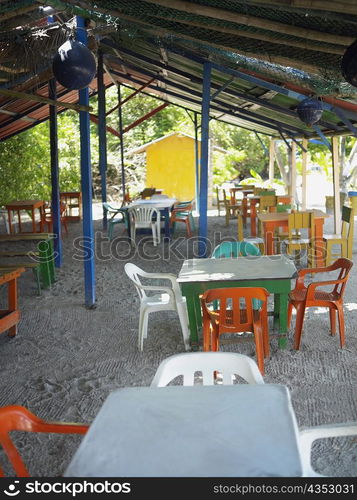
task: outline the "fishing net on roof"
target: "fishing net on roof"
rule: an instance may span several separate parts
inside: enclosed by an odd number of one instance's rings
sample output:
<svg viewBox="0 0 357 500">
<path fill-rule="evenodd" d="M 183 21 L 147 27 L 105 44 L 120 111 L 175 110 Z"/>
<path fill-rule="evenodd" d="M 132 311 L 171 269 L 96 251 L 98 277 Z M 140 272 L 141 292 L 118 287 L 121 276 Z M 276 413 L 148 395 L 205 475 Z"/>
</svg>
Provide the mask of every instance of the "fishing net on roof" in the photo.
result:
<svg viewBox="0 0 357 500">
<path fill-rule="evenodd" d="M 334 44 L 316 40 L 303 40 L 299 37 L 278 30 L 274 31 L 242 23 L 233 22 L 199 14 L 194 14 L 156 4 L 149 3 L 144 0 L 129 0 L 73 1 L 61 2 L 56 0 L 51 4 L 66 5 L 74 9 L 77 2 L 88 17 L 110 23 L 120 30 L 122 42 L 135 38 L 146 39 L 149 43 L 172 49 L 179 47 L 193 49 L 201 55 L 221 64 L 226 64 L 233 68 L 238 66 L 244 69 L 259 73 L 282 82 L 290 82 L 306 88 L 319 95 L 352 96 L 357 94 L 357 90 L 342 79 L 340 64 L 343 50 Z M 341 36 L 346 34 L 357 37 L 357 20 L 353 16 L 309 9 L 305 11 L 287 6 L 258 6 L 245 1 L 238 2 L 230 0 L 197 0 L 192 3 L 224 9 L 243 16 L 252 16 L 266 19 L 272 22 L 287 24 L 322 32 L 322 23 L 325 32 Z M 296 69 L 300 60 L 302 69 Z"/>
</svg>

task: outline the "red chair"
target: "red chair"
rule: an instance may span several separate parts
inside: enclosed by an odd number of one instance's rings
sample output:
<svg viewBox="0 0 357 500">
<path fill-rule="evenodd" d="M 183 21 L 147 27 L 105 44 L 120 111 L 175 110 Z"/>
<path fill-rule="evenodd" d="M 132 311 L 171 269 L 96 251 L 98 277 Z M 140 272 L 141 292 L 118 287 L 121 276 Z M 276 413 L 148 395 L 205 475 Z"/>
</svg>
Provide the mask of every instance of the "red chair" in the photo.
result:
<svg viewBox="0 0 357 500">
<path fill-rule="evenodd" d="M 293 306 L 296 310 L 296 321 L 294 341 L 294 348 L 298 351 L 300 347 L 305 311 L 306 307 L 328 307 L 330 315 L 331 335 L 336 335 L 336 316 L 335 312 L 337 311 L 339 321 L 340 343 L 341 349 L 345 343 L 344 324 L 343 299 L 346 285 L 353 262 L 345 258 L 339 258 L 335 263 L 327 267 L 302 269 L 298 271 L 298 276 L 294 290 L 289 294 L 288 317 L 288 328 L 290 325 Z M 305 275 L 311 273 L 324 273 L 333 271 L 339 271 L 337 279 L 325 281 L 313 282 L 306 286 L 304 282 Z M 329 286 L 333 286 L 333 290 L 328 292 L 321 290 L 317 290 L 318 287 Z"/>
<path fill-rule="evenodd" d="M 267 306 L 267 299 L 269 292 L 263 288 L 244 287 L 242 288 L 227 288 L 207 290 L 201 297 L 201 304 L 203 316 L 203 351 L 219 351 L 219 338 L 221 334 L 245 332 L 253 332 L 256 349 L 257 363 L 261 373 L 264 375 L 264 357 L 269 357 L 269 340 Z M 242 302 L 245 303 L 242 308 Z"/>
<path fill-rule="evenodd" d="M 193 209 L 193 201 L 188 202 L 179 203 L 173 207 L 170 217 L 170 226 L 174 232 L 175 224 L 177 222 L 181 222 L 185 223 L 187 232 L 187 236 L 190 238 L 192 235 L 192 228 L 193 230 L 192 224 L 194 224 L 193 219 L 192 213 Z"/>
<path fill-rule="evenodd" d="M 56 422 L 46 422 L 33 414 L 23 406 L 13 405 L 0 408 L 0 443 L 5 453 L 15 472 L 18 477 L 31 477 L 22 459 L 20 454 L 11 438 L 9 434 L 12 431 L 36 432 L 43 433 L 78 434 L 85 434 L 89 427 L 88 425 L 72 423 Z M 5 477 L 2 470 L 0 467 L 0 476 Z"/>
<path fill-rule="evenodd" d="M 53 219 L 52 210 L 50 206 L 46 206 L 45 208 L 43 222 L 44 225 L 47 225 L 47 229 L 49 233 L 52 233 L 53 229 Z M 65 203 L 61 201 L 60 204 L 60 219 L 61 223 L 64 228 L 66 234 L 68 234 L 67 222 L 66 211 L 67 207 L 66 203 Z"/>
</svg>

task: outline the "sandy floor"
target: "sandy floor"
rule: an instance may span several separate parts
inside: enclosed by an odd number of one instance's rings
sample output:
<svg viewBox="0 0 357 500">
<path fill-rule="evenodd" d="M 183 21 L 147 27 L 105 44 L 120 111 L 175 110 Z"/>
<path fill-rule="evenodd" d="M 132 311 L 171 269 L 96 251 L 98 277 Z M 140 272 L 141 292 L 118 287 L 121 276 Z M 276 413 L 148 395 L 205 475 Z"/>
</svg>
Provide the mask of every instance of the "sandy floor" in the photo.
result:
<svg viewBox="0 0 357 500">
<path fill-rule="evenodd" d="M 128 246 L 121 228 L 115 227 L 119 237 L 111 247 L 101 234 L 101 220 L 95 220 L 96 237 L 97 308 L 88 311 L 83 305 L 83 266 L 80 247 L 72 241 L 81 234 L 81 223 L 69 224 L 69 236 L 64 238 L 64 263 L 57 275 L 57 281 L 51 290 L 45 290 L 41 298 L 36 296 L 35 282 L 29 271 L 19 279 L 19 298 L 22 317 L 17 337 L 10 339 L 4 334 L 0 336 L 1 362 L 0 405 L 21 404 L 45 419 L 84 422 L 92 421 L 109 392 L 119 387 L 149 385 L 161 360 L 170 355 L 184 351 L 179 322 L 174 312 L 156 313 L 149 322 L 149 333 L 142 353 L 137 348 L 138 310 L 139 302 L 135 289 L 124 273 L 124 265 L 129 259 L 147 271 L 179 273 L 184 258 L 193 256 L 193 245 L 184 238 L 185 230 L 178 227 L 173 245 L 160 245 L 156 250 L 151 243 L 141 245 L 134 255 L 128 253 Z M 299 352 L 292 349 L 292 331 L 290 331 L 287 349 L 279 350 L 275 336 L 271 340 L 271 357 L 266 362 L 266 383 L 280 383 L 289 386 L 299 426 L 357 420 L 356 396 L 357 314 L 357 268 L 352 271 L 345 297 L 346 335 L 346 347 L 341 351 L 338 338 L 329 336 L 329 317 L 325 310 L 310 309 L 306 317 L 302 348 Z M 64 471 L 79 442 L 78 438 L 49 436 L 19 438 L 19 444 L 32 474 L 39 476 L 56 476 Z M 324 475 L 341 476 L 357 476 L 357 442 L 343 439 L 319 445 L 314 454 L 314 465 Z M 236 222 L 232 220 L 228 229 L 224 225 L 224 217 L 209 217 L 209 238 L 217 244 L 221 236 L 236 236 Z M 255 358 L 254 344 L 244 343 L 225 345 L 223 349 L 246 353 Z M 332 232 L 332 220 L 325 224 L 326 232 Z"/>
</svg>

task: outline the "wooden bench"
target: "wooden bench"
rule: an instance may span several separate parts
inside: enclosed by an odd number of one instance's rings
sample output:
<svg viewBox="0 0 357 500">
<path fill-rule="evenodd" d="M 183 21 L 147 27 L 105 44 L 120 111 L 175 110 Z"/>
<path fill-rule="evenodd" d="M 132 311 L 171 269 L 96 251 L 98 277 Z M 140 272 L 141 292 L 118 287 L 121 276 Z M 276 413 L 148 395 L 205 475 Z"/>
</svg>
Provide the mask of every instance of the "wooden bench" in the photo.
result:
<svg viewBox="0 0 357 500">
<path fill-rule="evenodd" d="M 6 251 L 0 252 L 0 256 L 11 261 L 13 257 L 24 257 L 29 259 L 24 259 L 19 262 L 0 263 L 0 269 L 12 269 L 17 266 L 33 270 L 37 286 L 38 294 L 41 294 L 41 286 L 46 288 L 52 285 L 55 280 L 54 255 L 53 246 L 53 235 L 50 233 L 25 233 L 27 234 L 0 235 L 0 242 L 6 243 L 24 241 L 38 241 L 38 251 L 28 251 L 24 250 Z"/>
</svg>

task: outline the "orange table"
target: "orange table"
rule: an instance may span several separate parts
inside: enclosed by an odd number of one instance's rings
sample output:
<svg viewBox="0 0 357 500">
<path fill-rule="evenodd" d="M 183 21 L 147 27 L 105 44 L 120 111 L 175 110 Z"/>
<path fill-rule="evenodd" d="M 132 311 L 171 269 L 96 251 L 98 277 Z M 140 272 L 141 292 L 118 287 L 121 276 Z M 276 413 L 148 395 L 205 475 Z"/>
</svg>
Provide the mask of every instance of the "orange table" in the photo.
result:
<svg viewBox="0 0 357 500">
<path fill-rule="evenodd" d="M 260 196 L 252 196 L 248 195 L 248 197 L 250 208 L 251 231 L 251 236 L 253 237 L 257 236 L 257 228 L 256 219 L 257 215 L 256 206 L 260 201 Z M 277 196 L 278 200 L 278 203 L 288 204 L 291 203 L 291 196 L 285 195 L 279 195 Z"/>
<path fill-rule="evenodd" d="M 0 285 L 8 283 L 8 309 L 4 310 L 0 310 L 0 333 L 9 330 L 8 336 L 12 337 L 15 336 L 17 332 L 17 324 L 20 319 L 20 312 L 17 307 L 17 278 L 26 270 L 23 268 L 16 268 L 16 269 L 5 271 L 0 272 Z"/>
<path fill-rule="evenodd" d="M 274 250 L 273 241 L 275 230 L 280 227 L 287 231 L 288 229 L 288 213 L 285 212 L 281 213 L 273 213 L 258 214 L 258 218 L 261 222 L 263 227 L 265 246 L 265 251 L 266 255 L 274 255 Z M 324 267 L 324 259 L 323 226 L 325 218 L 330 216 L 320 210 L 313 210 L 315 223 L 315 238 L 316 258 L 315 262 L 317 267 Z"/>
<path fill-rule="evenodd" d="M 17 212 L 18 217 L 19 229 L 18 233 L 27 232 L 22 230 L 21 215 L 21 211 L 27 211 L 31 213 L 32 223 L 32 231 L 26 231 L 34 233 L 38 232 L 43 233 L 44 207 L 44 200 L 21 200 L 19 201 L 13 201 L 5 205 L 8 212 L 8 218 L 10 235 L 15 233 L 14 228 L 12 222 L 12 212 Z M 39 210 L 40 219 L 36 222 L 35 214 L 35 210 Z M 40 225 L 37 231 L 37 222 Z"/>
</svg>

